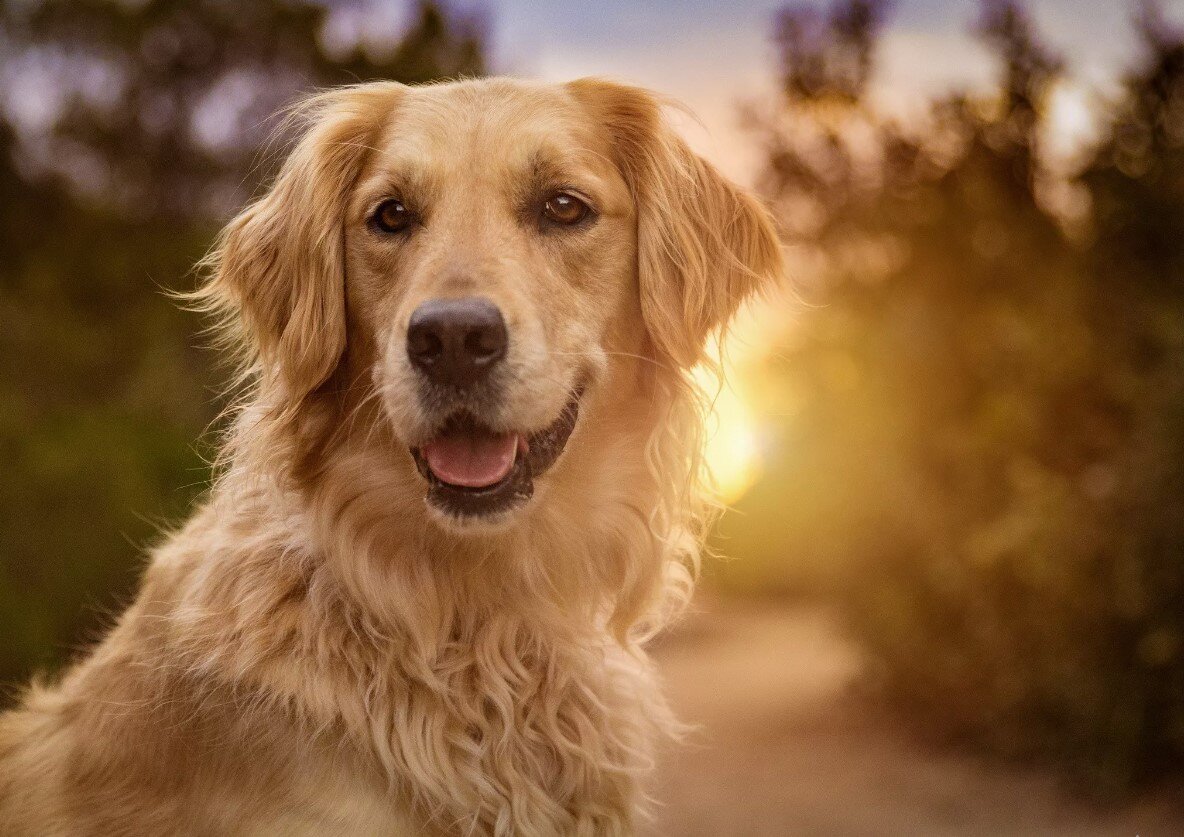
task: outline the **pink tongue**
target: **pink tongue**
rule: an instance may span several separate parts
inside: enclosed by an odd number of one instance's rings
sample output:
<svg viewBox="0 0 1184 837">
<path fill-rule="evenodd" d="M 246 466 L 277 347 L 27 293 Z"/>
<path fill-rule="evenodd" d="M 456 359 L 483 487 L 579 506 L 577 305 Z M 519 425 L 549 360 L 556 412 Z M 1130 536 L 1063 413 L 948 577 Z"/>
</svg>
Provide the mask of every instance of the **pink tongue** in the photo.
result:
<svg viewBox="0 0 1184 837">
<path fill-rule="evenodd" d="M 514 463 L 518 446 L 518 436 L 514 433 L 491 434 L 487 433 L 463 433 L 438 437 L 421 446 L 421 452 L 433 474 L 442 481 L 454 485 L 474 488 L 487 487 L 503 480 L 510 472 Z"/>
</svg>

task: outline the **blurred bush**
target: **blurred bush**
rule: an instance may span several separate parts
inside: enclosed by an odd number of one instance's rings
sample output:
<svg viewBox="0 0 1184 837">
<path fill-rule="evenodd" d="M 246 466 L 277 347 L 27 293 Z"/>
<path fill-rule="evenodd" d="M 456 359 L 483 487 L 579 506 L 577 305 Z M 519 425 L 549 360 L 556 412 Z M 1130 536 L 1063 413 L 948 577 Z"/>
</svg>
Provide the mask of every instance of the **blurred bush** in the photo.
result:
<svg viewBox="0 0 1184 837">
<path fill-rule="evenodd" d="M 298 96 L 323 86 L 383 78 L 414 82 L 483 71 L 481 26 L 429 2 L 409 6 L 409 19 L 384 28 L 365 18 L 369 3 L 320 4 L 299 0 L 120 2 L 116 0 L 0 0 L 0 280 L 0 454 L 6 470 L 0 492 L 0 683 L 20 683 L 36 668 L 52 668 L 94 634 L 105 613 L 120 608 L 138 574 L 145 545 L 165 522 L 176 521 L 208 478 L 208 467 L 194 444 L 218 412 L 216 358 L 201 348 L 200 323 L 177 309 L 164 292 L 192 287 L 191 269 L 220 225 L 269 175 L 275 156 L 261 153 L 277 125 L 272 116 Z"/>
<path fill-rule="evenodd" d="M 790 416 L 779 426 L 765 477 L 719 525 L 720 549 L 745 560 L 723 566 L 719 583 L 751 590 L 824 591 L 835 598 L 874 660 L 880 685 L 932 730 L 984 742 L 1004 753 L 1059 756 L 1096 789 L 1119 789 L 1184 765 L 1184 40 L 1149 7 L 1140 24 L 1145 55 L 1114 102 L 1101 139 L 1075 172 L 1053 170 L 1044 153 L 1047 101 L 1062 69 L 1012 3 L 987 3 L 978 32 L 1003 66 L 999 89 L 989 96 L 957 96 L 934 103 L 924 124 L 907 130 L 878 115 L 866 96 L 883 9 L 879 3 L 841 2 L 830 15 L 791 7 L 778 20 L 784 94 L 777 109 L 750 114 L 768 158 L 763 182 L 794 246 L 806 309 L 767 367 L 769 409 Z"/>
</svg>

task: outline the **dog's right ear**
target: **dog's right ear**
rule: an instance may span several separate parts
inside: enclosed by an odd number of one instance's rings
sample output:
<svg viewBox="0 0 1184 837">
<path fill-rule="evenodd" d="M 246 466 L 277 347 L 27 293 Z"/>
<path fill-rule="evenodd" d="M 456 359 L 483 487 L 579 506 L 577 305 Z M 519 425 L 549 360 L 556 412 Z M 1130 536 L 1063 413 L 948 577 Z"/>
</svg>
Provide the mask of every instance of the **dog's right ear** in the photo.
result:
<svg viewBox="0 0 1184 837">
<path fill-rule="evenodd" d="M 703 359 L 705 340 L 713 330 L 725 325 L 745 299 L 778 282 L 783 276 L 783 254 L 773 220 L 761 202 L 718 172 L 711 164 L 692 151 L 664 119 L 661 99 L 643 89 L 596 79 L 580 79 L 567 86 L 612 136 L 617 165 L 632 192 L 637 210 L 638 280 L 641 312 L 656 353 L 678 366 L 688 368 Z"/>
<path fill-rule="evenodd" d="M 326 381 L 338 365 L 346 346 L 344 227 L 347 200 L 375 137 L 403 89 L 395 83 L 376 83 L 340 89 L 315 96 L 297 109 L 297 118 L 307 126 L 267 194 L 250 205 L 226 226 L 206 262 L 210 279 L 192 296 L 198 309 L 216 313 L 246 344 L 245 348 L 266 383 L 280 387 L 278 394 L 284 401 L 298 401 Z"/>
</svg>

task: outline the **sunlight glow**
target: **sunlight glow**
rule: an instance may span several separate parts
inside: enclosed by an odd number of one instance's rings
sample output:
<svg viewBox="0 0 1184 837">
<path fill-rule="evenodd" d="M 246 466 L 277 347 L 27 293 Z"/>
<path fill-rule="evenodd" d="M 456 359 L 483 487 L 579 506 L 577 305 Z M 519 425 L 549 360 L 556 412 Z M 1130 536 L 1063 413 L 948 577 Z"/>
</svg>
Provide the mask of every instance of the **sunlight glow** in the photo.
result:
<svg viewBox="0 0 1184 837">
<path fill-rule="evenodd" d="M 756 481 L 760 474 L 759 437 L 758 422 L 751 408 L 739 390 L 740 383 L 735 368 L 725 369 L 725 382 L 721 388 L 713 373 L 699 367 L 695 372 L 697 381 L 709 394 L 714 395 L 713 408 L 707 419 L 705 457 L 714 479 L 720 501 L 729 504 L 736 502 Z"/>
<path fill-rule="evenodd" d="M 764 428 L 768 418 L 761 395 L 764 354 L 786 324 L 783 306 L 757 303 L 743 307 L 733 322 L 721 353 L 719 338 L 713 338 L 708 347 L 708 355 L 720 360 L 722 382 L 711 369 L 699 367 L 694 370 L 694 378 L 711 400 L 711 409 L 706 418 L 705 459 L 713 477 L 718 498 L 726 504 L 736 503 L 763 475 Z"/>
</svg>

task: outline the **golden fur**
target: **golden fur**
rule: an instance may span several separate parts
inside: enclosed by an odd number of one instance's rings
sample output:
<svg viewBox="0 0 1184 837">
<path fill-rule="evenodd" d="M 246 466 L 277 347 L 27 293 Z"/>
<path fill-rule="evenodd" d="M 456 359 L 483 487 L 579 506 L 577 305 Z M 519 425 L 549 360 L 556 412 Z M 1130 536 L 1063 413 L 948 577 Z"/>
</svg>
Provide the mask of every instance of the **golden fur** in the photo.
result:
<svg viewBox="0 0 1184 837">
<path fill-rule="evenodd" d="M 779 244 L 764 209 L 691 152 L 664 123 L 659 102 L 642 90 L 595 80 L 554 85 L 495 79 L 410 88 L 387 82 L 319 94 L 300 110 L 304 133 L 269 192 L 230 223 L 208 261 L 209 277 L 194 300 L 217 316 L 241 355 L 243 392 L 211 493 L 187 524 L 154 551 L 137 598 L 100 645 L 55 685 L 33 685 L 20 708 L 0 718 L 0 832 L 6 835 L 229 834 L 625 834 L 634 831 L 655 740 L 671 726 L 642 644 L 689 595 L 704 518 L 699 452 L 701 400 L 688 376 L 709 334 L 782 266 Z M 553 420 L 578 378 L 589 382 L 570 444 L 527 506 L 492 524 L 462 525 L 429 510 L 407 446 L 421 424 L 402 347 L 409 311 L 419 300 L 476 289 L 501 306 L 513 335 L 505 421 L 533 428 Z M 577 187 L 594 199 L 598 221 L 580 232 L 543 238 L 520 209 L 553 187 Z M 366 235 L 365 219 L 375 200 L 398 189 L 424 209 L 423 230 L 396 246 Z"/>
</svg>

